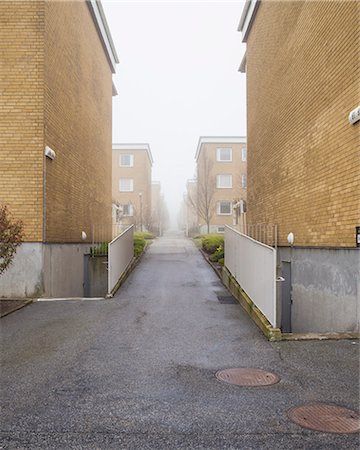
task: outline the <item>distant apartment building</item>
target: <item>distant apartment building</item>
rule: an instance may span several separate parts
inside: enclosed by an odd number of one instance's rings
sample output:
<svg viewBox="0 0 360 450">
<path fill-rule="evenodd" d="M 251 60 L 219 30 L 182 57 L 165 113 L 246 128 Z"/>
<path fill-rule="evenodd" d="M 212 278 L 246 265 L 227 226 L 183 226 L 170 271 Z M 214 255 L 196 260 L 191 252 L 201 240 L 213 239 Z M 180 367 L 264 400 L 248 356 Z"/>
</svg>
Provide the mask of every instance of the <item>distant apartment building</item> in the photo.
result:
<svg viewBox="0 0 360 450">
<path fill-rule="evenodd" d="M 112 96 L 115 91 L 112 78 L 118 60 L 100 1 L 95 0 L 70 2 L 37 0 L 39 1 L 0 2 L 1 25 L 0 30 L 1 73 L 0 82 L 1 99 L 0 110 L 0 202 L 7 205 L 14 216 L 25 223 L 25 242 L 20 248 L 10 269 L 1 276 L 0 293 L 2 297 L 83 296 L 83 254 L 90 246 L 92 223 L 111 223 L 111 172 Z"/>
<path fill-rule="evenodd" d="M 248 223 L 278 224 L 279 251 L 278 256 L 279 275 L 285 278 L 279 301 L 283 325 L 287 331 L 332 332 L 359 331 L 360 291 L 360 254 L 359 250 L 360 202 L 360 136 L 359 107 L 360 92 L 359 75 L 359 28 L 360 2 L 315 2 L 311 1 L 281 2 L 251 0 L 246 2 L 239 27 L 247 46 L 240 70 L 246 72 L 247 88 L 248 188 Z"/>
<path fill-rule="evenodd" d="M 247 150 L 245 137 L 200 137 L 195 157 L 197 165 L 196 196 L 188 190 L 189 199 L 197 213 L 199 229 L 200 233 L 223 233 L 225 225 L 236 225 L 242 220 L 245 210 L 247 191 Z"/>
<path fill-rule="evenodd" d="M 151 228 L 152 206 L 152 186 L 151 173 L 153 160 L 149 144 L 113 144 L 112 175 L 113 221 L 125 225 L 135 224 L 137 231 L 144 231 Z"/>
</svg>

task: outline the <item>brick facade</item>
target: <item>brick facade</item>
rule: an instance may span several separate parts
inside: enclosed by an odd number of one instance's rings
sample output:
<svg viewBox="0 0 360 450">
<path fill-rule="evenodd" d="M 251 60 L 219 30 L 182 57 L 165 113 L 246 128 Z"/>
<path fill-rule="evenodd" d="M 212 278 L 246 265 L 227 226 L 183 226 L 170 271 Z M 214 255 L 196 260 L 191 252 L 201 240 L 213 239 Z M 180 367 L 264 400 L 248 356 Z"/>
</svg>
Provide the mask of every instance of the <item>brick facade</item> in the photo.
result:
<svg viewBox="0 0 360 450">
<path fill-rule="evenodd" d="M 215 138 L 213 143 L 210 138 L 200 138 L 196 159 L 197 163 L 197 190 L 204 190 L 203 179 L 206 178 L 209 180 L 208 189 L 208 193 L 211 197 L 211 217 L 210 224 L 213 230 L 226 225 L 234 225 L 235 221 L 233 205 L 240 200 L 246 200 L 247 194 L 247 189 L 242 187 L 242 177 L 247 175 L 247 162 L 242 160 L 242 149 L 246 147 L 246 138 L 236 138 L 232 143 L 231 138 L 223 138 L 223 142 L 220 138 Z M 232 160 L 227 162 L 217 161 L 217 149 L 222 148 L 232 148 Z M 232 179 L 232 188 L 223 188 L 217 187 L 217 175 L 231 175 Z M 218 210 L 218 203 L 222 201 L 231 202 L 231 212 L 228 214 L 220 214 Z M 198 216 L 199 225 L 201 229 L 207 224 L 203 217 Z M 204 169 L 206 165 L 209 169 Z M 188 192 L 189 196 L 192 193 Z"/>
<path fill-rule="evenodd" d="M 85 1 L 65 2 L 43 1 L 0 2 L 1 95 L 0 116 L 0 191 L 0 201 L 7 204 L 16 217 L 24 221 L 27 242 L 81 242 L 81 232 L 85 231 L 90 239 L 92 223 L 111 223 L 111 124 L 112 102 L 112 71 L 89 8 Z M 44 157 L 44 146 L 50 146 L 57 154 L 53 161 Z"/>
<path fill-rule="evenodd" d="M 128 144 L 113 144 L 112 169 L 112 194 L 113 202 L 117 202 L 121 205 L 131 205 L 132 209 L 132 215 L 121 217 L 121 221 L 124 225 L 133 224 L 139 226 L 141 221 L 140 212 L 140 192 L 142 195 L 141 199 L 142 205 L 142 224 L 144 230 L 150 221 L 152 209 L 151 205 L 152 201 L 152 191 L 151 178 L 152 158 L 149 146 L 146 144 Z M 133 180 L 133 189 L 129 192 L 120 192 L 119 187 L 120 178 L 130 179 Z M 132 166 L 128 167 L 120 167 L 119 160 L 121 154 L 132 156 Z"/>
<path fill-rule="evenodd" d="M 72 2 L 46 1 L 45 50 L 45 143 L 56 151 L 55 161 L 46 160 L 46 241 L 80 241 L 82 229 L 90 237 L 92 224 L 111 224 L 111 160 L 112 138 L 111 134 L 112 112 L 112 74 L 103 48 L 88 8 L 85 2 Z"/>
<path fill-rule="evenodd" d="M 279 245 L 287 245 L 286 237 L 290 231 L 295 234 L 295 245 L 309 246 L 355 247 L 355 226 L 360 224 L 360 123 L 351 126 L 348 120 L 349 112 L 358 105 L 360 96 L 359 71 L 359 26 L 360 6 L 358 2 L 347 1 L 341 2 L 277 2 L 265 0 L 261 2 L 247 40 L 246 72 L 247 77 L 248 132 L 248 223 L 277 223 L 279 227 Z"/>
<path fill-rule="evenodd" d="M 45 5 L 44 1 L 20 1 L 12 2 L 0 1 L 0 8 L 0 161 L 0 203 L 5 203 L 17 219 L 22 219 L 24 223 L 26 240 L 38 242 L 43 240 L 43 162 L 44 140 L 44 23 Z"/>
</svg>

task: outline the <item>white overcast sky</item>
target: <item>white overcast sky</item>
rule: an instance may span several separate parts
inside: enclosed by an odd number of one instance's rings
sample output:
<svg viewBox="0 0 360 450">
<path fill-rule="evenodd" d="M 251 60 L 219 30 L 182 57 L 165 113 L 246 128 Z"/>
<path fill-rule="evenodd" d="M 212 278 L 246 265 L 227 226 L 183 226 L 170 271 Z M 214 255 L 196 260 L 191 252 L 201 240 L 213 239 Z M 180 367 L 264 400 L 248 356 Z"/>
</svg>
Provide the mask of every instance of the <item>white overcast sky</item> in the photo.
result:
<svg viewBox="0 0 360 450">
<path fill-rule="evenodd" d="M 199 136 L 246 136 L 246 99 L 245 76 L 237 71 L 246 48 L 237 29 L 243 7 L 244 1 L 227 2 L 223 1 L 210 2 L 204 1 L 142 1 L 102 0 L 103 6 L 120 62 L 114 80 L 119 94 L 113 100 L 113 143 L 149 143 L 154 159 L 152 174 L 153 180 L 160 181 L 167 205 L 174 220 L 179 209 L 187 178 L 193 178 L 195 171 L 195 162 L 194 158 Z"/>
</svg>

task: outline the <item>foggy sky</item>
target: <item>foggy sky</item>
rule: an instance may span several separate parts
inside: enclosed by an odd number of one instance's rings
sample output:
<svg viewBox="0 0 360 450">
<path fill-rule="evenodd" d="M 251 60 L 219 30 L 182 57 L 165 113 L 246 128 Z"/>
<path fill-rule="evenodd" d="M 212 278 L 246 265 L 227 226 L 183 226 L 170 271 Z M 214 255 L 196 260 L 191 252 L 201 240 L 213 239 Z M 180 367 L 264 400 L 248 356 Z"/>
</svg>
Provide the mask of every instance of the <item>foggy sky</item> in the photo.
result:
<svg viewBox="0 0 360 450">
<path fill-rule="evenodd" d="M 113 100 L 113 143 L 149 143 L 154 159 L 152 178 L 161 182 L 163 192 L 174 223 L 186 184 L 186 179 L 193 178 L 195 171 L 195 162 L 194 158 L 199 136 L 246 136 L 246 117 L 245 108 L 246 100 L 245 75 L 237 72 L 246 47 L 241 42 L 241 34 L 237 30 L 244 2 L 240 1 L 232 2 L 185 2 L 163 1 L 127 2 L 120 0 L 102 0 L 103 6 L 120 62 L 113 78 L 119 93 Z"/>
</svg>

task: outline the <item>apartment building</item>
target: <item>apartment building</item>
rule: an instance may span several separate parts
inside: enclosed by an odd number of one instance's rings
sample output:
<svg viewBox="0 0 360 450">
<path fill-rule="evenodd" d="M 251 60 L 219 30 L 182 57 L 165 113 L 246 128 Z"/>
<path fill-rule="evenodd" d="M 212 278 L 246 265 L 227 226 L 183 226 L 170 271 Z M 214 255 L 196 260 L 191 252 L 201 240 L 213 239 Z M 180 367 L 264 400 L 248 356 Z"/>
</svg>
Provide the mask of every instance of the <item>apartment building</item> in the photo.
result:
<svg viewBox="0 0 360 450">
<path fill-rule="evenodd" d="M 286 278 L 278 300 L 282 315 L 282 325 L 286 331 L 301 332 L 353 332 L 359 330 L 360 254 L 358 233 L 360 222 L 360 141 L 359 26 L 360 2 L 315 2 L 311 1 L 281 2 L 251 0 L 246 2 L 239 26 L 247 49 L 239 70 L 246 72 L 247 88 L 248 164 L 248 223 L 273 223 L 278 225 L 279 250 L 278 255 L 279 274 Z"/>
<path fill-rule="evenodd" d="M 237 225 L 243 218 L 247 194 L 247 150 L 245 137 L 200 137 L 195 157 L 197 165 L 196 196 L 188 189 L 188 199 L 197 213 L 200 233 L 223 233 L 225 225 Z"/>
<path fill-rule="evenodd" d="M 115 91 L 111 78 L 118 60 L 100 1 L 87 1 L 65 2 L 39 0 L 33 1 L 0 2 L 0 48 L 2 61 L 0 83 L 1 96 L 0 117 L 0 202 L 7 205 L 15 217 L 23 221 L 25 229 L 25 241 L 18 251 L 12 266 L 1 277 L 0 296 L 18 297 L 53 296 L 83 296 L 83 254 L 89 247 L 92 223 L 111 222 L 111 172 L 112 96 Z"/>
<path fill-rule="evenodd" d="M 112 161 L 112 187 L 113 209 L 113 219 L 116 223 L 120 223 L 125 226 L 133 223 L 136 227 L 137 231 L 144 231 L 151 228 L 152 214 L 152 186 L 151 173 L 153 160 L 149 144 L 113 144 Z"/>
</svg>

